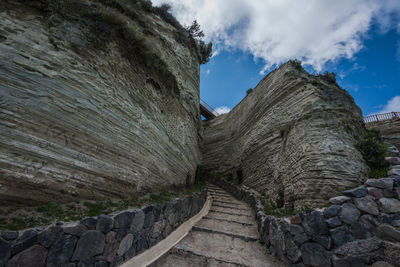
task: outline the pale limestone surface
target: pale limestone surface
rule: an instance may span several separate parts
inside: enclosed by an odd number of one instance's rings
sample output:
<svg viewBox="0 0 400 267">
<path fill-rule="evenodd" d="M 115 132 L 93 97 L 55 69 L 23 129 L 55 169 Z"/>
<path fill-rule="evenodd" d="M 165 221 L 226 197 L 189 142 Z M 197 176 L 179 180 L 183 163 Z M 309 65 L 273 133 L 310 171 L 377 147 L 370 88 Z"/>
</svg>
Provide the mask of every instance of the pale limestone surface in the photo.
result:
<svg viewBox="0 0 400 267">
<path fill-rule="evenodd" d="M 377 129 L 380 131 L 383 138 L 386 142 L 392 145 L 396 146 L 397 149 L 400 150 L 400 119 L 395 119 L 391 120 L 387 120 L 378 122 L 369 123 L 365 126 L 369 129 Z"/>
<path fill-rule="evenodd" d="M 108 43 L 101 49 L 91 48 L 88 41 L 89 29 L 82 23 L 54 18 L 49 24 L 44 13 L 10 1 L 0 1 L 0 203 L 10 205 L 40 203 L 50 201 L 66 202 L 78 199 L 101 199 L 113 197 L 130 196 L 139 192 L 161 189 L 172 184 L 184 184 L 188 174 L 193 178 L 196 167 L 200 160 L 198 130 L 200 126 L 199 103 L 199 62 L 196 54 L 175 40 L 176 29 L 154 15 L 144 14 L 157 34 L 146 37 L 167 64 L 168 70 L 176 77 L 178 88 L 166 88 L 163 81 L 151 75 L 143 65 L 128 62 L 114 41 Z"/>
<path fill-rule="evenodd" d="M 253 91 L 230 112 L 203 123 L 204 146 L 203 151 L 203 165 L 223 174 L 233 173 L 234 178 L 238 169 L 242 169 L 245 185 L 276 199 L 280 188 L 284 189 L 285 205 L 300 208 L 304 206 L 319 206 L 326 203 L 329 198 L 346 189 L 358 185 L 366 178 L 367 168 L 360 153 L 355 147 L 356 137 L 361 135 L 365 130 L 360 110 L 348 93 L 340 88 L 336 84 L 309 74 L 292 62 L 288 62 L 264 78 Z"/>
</svg>

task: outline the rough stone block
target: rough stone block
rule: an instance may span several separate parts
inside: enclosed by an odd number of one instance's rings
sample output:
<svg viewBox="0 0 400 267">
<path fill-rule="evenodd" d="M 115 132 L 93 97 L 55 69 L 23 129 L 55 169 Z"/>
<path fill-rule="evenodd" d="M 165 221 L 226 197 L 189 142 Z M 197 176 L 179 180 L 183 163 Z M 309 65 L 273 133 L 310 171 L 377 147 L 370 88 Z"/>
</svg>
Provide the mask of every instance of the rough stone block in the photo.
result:
<svg viewBox="0 0 400 267">
<path fill-rule="evenodd" d="M 360 186 L 349 190 L 347 190 L 343 192 L 344 195 L 357 198 L 366 196 L 367 192 L 365 186 Z"/>
<path fill-rule="evenodd" d="M 45 267 L 46 265 L 47 250 L 45 247 L 38 245 L 34 245 L 29 248 L 19 253 L 14 256 L 8 261 L 7 266 L 26 266 Z"/>
<path fill-rule="evenodd" d="M 324 216 L 328 218 L 332 217 L 337 215 L 341 209 L 341 206 L 337 205 L 332 205 L 330 206 L 323 211 Z"/>
<path fill-rule="evenodd" d="M 400 211 L 400 201 L 396 199 L 392 198 L 382 198 L 380 199 L 379 200 L 380 210 L 385 213 L 399 213 Z"/>
<path fill-rule="evenodd" d="M 321 244 L 308 242 L 308 243 L 303 244 L 301 247 L 301 252 L 303 261 L 305 265 L 314 266 L 330 266 L 331 264 L 330 258 L 328 253 L 325 248 L 324 248 L 320 245 Z"/>
<path fill-rule="evenodd" d="M 378 188 L 385 189 L 392 189 L 393 187 L 394 180 L 391 178 L 382 178 L 378 179 L 368 179 L 365 183 L 366 185 Z"/>
<path fill-rule="evenodd" d="M 104 233 L 108 233 L 112 229 L 114 225 L 114 221 L 113 218 L 107 215 L 102 214 L 98 216 L 96 227 L 96 230 L 100 231 Z"/>
<path fill-rule="evenodd" d="M 63 266 L 68 263 L 72 256 L 75 246 L 76 243 L 78 239 L 76 236 L 72 235 L 64 235 L 50 247 L 47 258 L 47 267 L 54 267 Z"/>
<path fill-rule="evenodd" d="M 342 208 L 339 214 L 339 216 L 342 221 L 347 224 L 351 224 L 356 221 L 359 217 L 360 216 L 360 212 L 353 204 L 349 203 L 344 203 L 342 206 Z"/>
<path fill-rule="evenodd" d="M 59 226 L 51 226 L 46 229 L 38 234 L 38 240 L 40 244 L 46 248 L 48 248 L 64 234 L 63 229 Z"/>
<path fill-rule="evenodd" d="M 362 211 L 376 216 L 380 213 L 379 212 L 378 206 L 374 200 L 373 197 L 368 195 L 368 196 L 363 197 L 354 199 L 354 203 L 357 208 Z"/>
<path fill-rule="evenodd" d="M 99 231 L 94 230 L 90 230 L 86 232 L 85 232 L 79 240 L 78 242 L 72 258 L 73 261 L 77 261 L 84 260 L 88 259 L 98 254 L 104 253 L 103 252 L 105 244 L 105 237 L 103 233 Z"/>
<path fill-rule="evenodd" d="M 132 212 L 128 211 L 124 211 L 114 216 L 114 227 L 117 228 L 130 228 L 134 215 Z"/>
<path fill-rule="evenodd" d="M 25 232 L 15 241 L 15 243 L 12 248 L 12 254 L 14 254 L 18 253 L 27 248 L 28 248 L 37 242 L 37 232 L 34 230 L 30 229 L 30 230 L 23 231 Z"/>
</svg>

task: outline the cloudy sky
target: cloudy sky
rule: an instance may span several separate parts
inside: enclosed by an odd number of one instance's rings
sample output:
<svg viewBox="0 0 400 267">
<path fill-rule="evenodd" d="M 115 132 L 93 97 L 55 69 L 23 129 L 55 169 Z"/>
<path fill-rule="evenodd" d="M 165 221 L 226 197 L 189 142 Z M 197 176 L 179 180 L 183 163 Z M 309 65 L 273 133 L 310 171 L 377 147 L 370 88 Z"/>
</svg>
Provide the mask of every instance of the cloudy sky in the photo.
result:
<svg viewBox="0 0 400 267">
<path fill-rule="evenodd" d="M 307 70 L 314 73 L 326 71 L 336 72 L 339 84 L 350 93 L 366 115 L 378 112 L 400 111 L 400 0 L 337 0 L 333 1 L 321 0 L 151 0 L 155 6 L 167 2 L 172 8 L 172 12 L 183 25 L 190 25 L 194 18 L 199 22 L 206 36 L 206 41 L 212 41 L 214 45 L 214 55 L 210 62 L 201 66 L 201 96 L 206 102 L 215 107 L 221 112 L 228 111 L 236 105 L 245 95 L 246 90 L 255 86 L 263 76 L 289 59 L 300 59 Z"/>
</svg>

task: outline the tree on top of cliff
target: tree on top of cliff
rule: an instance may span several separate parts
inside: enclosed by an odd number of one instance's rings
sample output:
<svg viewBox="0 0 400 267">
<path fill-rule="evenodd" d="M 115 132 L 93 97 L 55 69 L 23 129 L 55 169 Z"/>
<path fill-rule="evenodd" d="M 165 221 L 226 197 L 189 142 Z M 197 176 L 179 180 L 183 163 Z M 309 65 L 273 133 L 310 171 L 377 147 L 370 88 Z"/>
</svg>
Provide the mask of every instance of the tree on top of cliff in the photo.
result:
<svg viewBox="0 0 400 267">
<path fill-rule="evenodd" d="M 200 27 L 200 26 L 197 21 L 198 20 L 194 20 L 192 24 L 192 25 L 186 27 L 186 30 L 191 38 L 194 39 L 197 45 L 198 51 L 198 55 L 200 60 L 200 64 L 204 64 L 208 62 L 211 57 L 212 53 L 212 44 L 210 41 L 207 45 L 203 40 L 201 40 L 204 36 L 204 34 Z"/>
<path fill-rule="evenodd" d="M 200 28 L 200 26 L 197 21 L 198 20 L 194 20 L 191 26 L 189 26 L 186 28 L 189 33 L 189 35 L 193 37 L 194 38 L 202 38 L 204 37 L 204 33 L 203 32 Z"/>
</svg>

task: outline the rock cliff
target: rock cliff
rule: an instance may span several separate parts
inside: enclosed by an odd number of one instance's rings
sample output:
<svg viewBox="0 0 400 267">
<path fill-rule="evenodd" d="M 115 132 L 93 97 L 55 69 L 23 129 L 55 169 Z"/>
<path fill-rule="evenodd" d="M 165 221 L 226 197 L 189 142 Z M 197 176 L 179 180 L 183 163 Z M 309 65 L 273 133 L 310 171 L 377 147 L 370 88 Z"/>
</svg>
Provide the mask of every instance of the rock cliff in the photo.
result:
<svg viewBox="0 0 400 267">
<path fill-rule="evenodd" d="M 126 196 L 150 190 L 155 190 L 174 184 L 184 184 L 188 178 L 192 179 L 197 165 L 201 159 L 198 137 L 200 124 L 199 105 L 199 59 L 194 49 L 180 41 L 177 29 L 155 14 L 134 8 L 122 9 L 119 5 L 104 7 L 105 1 L 6 1 L 0 1 L 0 193 L 0 203 L 9 205 L 24 204 L 34 204 L 51 200 L 63 202 L 79 199 L 100 199 Z"/>
<path fill-rule="evenodd" d="M 203 164 L 215 172 L 222 174 L 229 178 L 243 180 L 243 184 L 266 194 L 278 204 L 283 202 L 286 207 L 298 209 L 305 207 L 324 205 L 330 197 L 347 188 L 353 187 L 359 184 L 365 179 L 368 168 L 365 164 L 360 153 L 354 146 L 356 140 L 365 130 L 360 109 L 356 106 L 351 96 L 339 87 L 329 74 L 316 76 L 308 74 L 297 62 L 288 62 L 262 79 L 255 89 L 230 112 L 203 124 L 204 143 L 203 152 Z"/>
<path fill-rule="evenodd" d="M 400 150 L 400 119 L 391 119 L 393 120 L 388 120 L 373 122 L 366 124 L 367 129 L 375 129 L 379 130 L 385 142 L 392 145 L 396 146 L 397 149 Z"/>
</svg>

